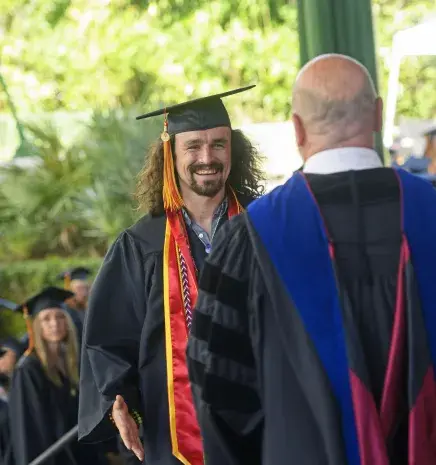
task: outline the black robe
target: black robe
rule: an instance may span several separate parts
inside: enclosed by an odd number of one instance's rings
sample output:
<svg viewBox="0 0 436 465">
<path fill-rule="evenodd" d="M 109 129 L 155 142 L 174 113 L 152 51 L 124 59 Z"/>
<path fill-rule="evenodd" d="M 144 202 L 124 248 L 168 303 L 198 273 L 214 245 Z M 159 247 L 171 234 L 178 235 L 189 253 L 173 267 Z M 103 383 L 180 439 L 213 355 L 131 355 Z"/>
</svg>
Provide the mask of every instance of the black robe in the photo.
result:
<svg viewBox="0 0 436 465">
<path fill-rule="evenodd" d="M 71 318 L 74 324 L 76 329 L 77 337 L 78 344 L 80 349 L 82 341 L 83 326 L 85 317 L 85 311 L 75 309 L 66 305 L 63 306 L 64 309 L 68 314 Z"/>
<path fill-rule="evenodd" d="M 140 412 L 143 419 L 143 438 L 146 465 L 180 465 L 180 461 L 173 456 L 170 435 L 165 346 L 163 288 L 163 251 L 165 234 L 166 216 L 153 217 L 145 216 L 136 224 L 122 233 L 109 250 L 93 285 L 84 329 L 81 368 L 79 414 L 79 439 L 88 442 L 97 442 L 114 437 L 117 433 L 108 416 L 117 394 L 122 395 L 130 408 Z M 196 265 L 199 270 L 206 256 L 205 248 L 200 239 L 187 228 L 191 249 Z M 222 217 L 219 228 L 228 218 Z M 250 203 L 244 199 L 242 206 Z"/>
<path fill-rule="evenodd" d="M 188 350 L 188 365 L 196 407 L 204 442 L 207 465 L 347 465 L 344 442 L 341 432 L 341 416 L 323 367 L 284 284 L 252 225 L 247 213 L 230 221 L 220 232 L 214 250 L 204 266 Z M 306 175 L 335 248 L 335 264 L 345 326 L 356 331 L 347 335 L 351 357 L 359 358 L 365 383 L 379 408 L 389 353 L 397 288 L 401 238 L 400 195 L 397 177 L 391 169 L 378 169 L 327 175 Z M 388 445 L 390 465 L 407 465 L 407 401 L 406 386 L 399 386 L 401 411 Z M 313 282 L 313 293 L 317 293 L 317 282 Z M 311 274 L 302 277 L 310 282 Z M 422 353 L 423 364 L 428 354 Z"/>
<path fill-rule="evenodd" d="M 13 465 L 14 463 L 12 449 L 9 427 L 8 414 L 8 403 L 4 400 L 0 400 L 0 465 Z"/>
<path fill-rule="evenodd" d="M 10 375 L 0 374 L 0 389 L 2 389 L 2 397 L 0 400 L 0 465 L 13 465 L 14 463 L 10 434 L 8 412 L 8 399 L 10 387 Z M 20 341 L 14 338 L 8 338 L 0 342 L 1 348 L 0 352 L 7 350 L 11 350 L 16 353 L 16 358 L 18 361 L 25 349 L 24 344 Z M 5 355 L 2 352 L 0 356 Z"/>
<path fill-rule="evenodd" d="M 58 387 L 47 377 L 39 360 L 35 355 L 29 355 L 22 358 L 17 365 L 12 381 L 9 402 L 9 416 L 11 437 L 15 461 L 16 465 L 27 465 L 77 424 L 78 401 L 77 390 L 72 388 L 68 380 L 62 377 L 62 384 Z M 97 465 L 105 463 L 105 459 L 100 457 L 95 448 L 79 445 L 76 441 L 72 441 L 66 448 L 45 462 L 46 465 Z"/>
</svg>

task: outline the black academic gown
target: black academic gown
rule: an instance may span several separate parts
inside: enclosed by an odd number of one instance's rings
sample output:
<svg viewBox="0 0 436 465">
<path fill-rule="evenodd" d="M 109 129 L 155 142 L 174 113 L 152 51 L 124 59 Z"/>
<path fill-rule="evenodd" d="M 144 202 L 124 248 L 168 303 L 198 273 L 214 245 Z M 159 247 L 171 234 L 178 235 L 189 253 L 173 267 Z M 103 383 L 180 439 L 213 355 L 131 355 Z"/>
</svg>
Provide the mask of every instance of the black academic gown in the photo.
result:
<svg viewBox="0 0 436 465">
<path fill-rule="evenodd" d="M 67 379 L 62 378 L 62 384 L 58 386 L 48 379 L 38 358 L 32 355 L 22 357 L 17 366 L 12 381 L 9 402 L 9 417 L 11 437 L 16 465 L 27 465 L 77 424 L 77 415 L 78 407 L 77 390 L 73 389 Z M 44 463 L 48 465 L 98 465 L 105 462 L 99 456 L 93 447 L 87 448 L 74 441 L 60 452 Z"/>
<path fill-rule="evenodd" d="M 220 232 L 213 251 L 204 266 L 188 350 L 188 364 L 208 465 L 347 465 L 345 446 L 341 430 L 341 415 L 320 359 L 325 355 L 317 353 L 283 282 L 253 227 L 248 214 L 244 213 L 224 226 Z M 389 168 L 366 171 L 307 176 L 335 248 L 337 279 L 348 341 L 349 357 L 357 364 L 351 367 L 364 382 L 378 409 L 388 361 L 397 285 L 401 235 L 398 179 Z M 390 465 L 407 465 L 407 414 L 405 385 L 395 387 L 401 399 L 397 424 L 388 443 Z M 302 269 L 302 279 L 308 284 L 314 276 Z M 417 308 L 416 295 L 409 295 L 411 305 Z M 295 228 L 304 227 L 299 218 L 295 218 Z M 315 260 L 308 245 L 307 260 Z M 317 293 L 318 284 L 314 281 L 310 292 Z M 409 386 L 419 383 L 419 379 L 409 379 Z M 267 224 L 274 234 L 275 224 Z M 421 352 L 421 359 L 426 360 L 427 354 Z"/>
<path fill-rule="evenodd" d="M 70 307 L 65 304 L 64 303 L 63 308 L 68 314 L 71 318 L 75 326 L 77 334 L 77 338 L 79 346 L 79 348 L 81 347 L 82 339 L 83 327 L 85 315 L 85 311 L 76 310 L 76 309 Z"/>
<path fill-rule="evenodd" d="M 79 418 L 79 438 L 84 441 L 93 442 L 105 440 L 115 436 L 117 431 L 108 419 L 116 394 L 122 395 L 130 408 L 139 411 L 143 418 L 143 438 L 145 453 L 145 464 L 150 465 L 180 465 L 180 461 L 173 456 L 170 436 L 165 347 L 163 289 L 163 251 L 166 220 L 165 216 L 156 217 L 146 216 L 135 225 L 123 232 L 110 249 L 94 283 L 90 299 L 84 331 L 81 372 Z M 203 243 L 189 231 L 189 239 L 196 266 L 200 268 L 206 255 Z"/>
<path fill-rule="evenodd" d="M 7 399 L 0 399 L 0 465 L 14 465 L 11 441 L 9 428 L 8 413 L 8 404 Z M 9 380 L 6 376 L 2 375 L 0 379 L 0 384 L 1 388 L 5 390 L 5 392 L 9 392 Z"/>
</svg>

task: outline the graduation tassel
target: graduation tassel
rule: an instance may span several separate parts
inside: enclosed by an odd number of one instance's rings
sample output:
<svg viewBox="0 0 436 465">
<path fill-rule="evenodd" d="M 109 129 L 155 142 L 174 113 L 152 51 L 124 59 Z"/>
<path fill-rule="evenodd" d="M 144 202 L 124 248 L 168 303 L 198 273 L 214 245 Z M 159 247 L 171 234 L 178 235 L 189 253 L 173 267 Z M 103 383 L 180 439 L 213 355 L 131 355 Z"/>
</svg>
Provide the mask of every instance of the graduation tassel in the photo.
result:
<svg viewBox="0 0 436 465">
<path fill-rule="evenodd" d="M 70 289 L 71 281 L 71 277 L 70 273 L 65 273 L 64 278 L 64 287 L 67 291 L 68 290 Z"/>
<path fill-rule="evenodd" d="M 176 180 L 170 136 L 168 132 L 168 126 L 167 113 L 165 113 L 164 130 L 161 136 L 163 142 L 164 150 L 163 197 L 164 210 L 174 212 L 180 210 L 183 205 L 183 200 L 178 189 Z"/>
<path fill-rule="evenodd" d="M 24 355 L 28 356 L 27 355 L 31 354 L 34 348 L 34 335 L 32 321 L 30 316 L 28 310 L 27 306 L 23 306 L 23 315 L 25 320 L 27 333 L 29 338 L 28 347 L 24 354 Z"/>
</svg>

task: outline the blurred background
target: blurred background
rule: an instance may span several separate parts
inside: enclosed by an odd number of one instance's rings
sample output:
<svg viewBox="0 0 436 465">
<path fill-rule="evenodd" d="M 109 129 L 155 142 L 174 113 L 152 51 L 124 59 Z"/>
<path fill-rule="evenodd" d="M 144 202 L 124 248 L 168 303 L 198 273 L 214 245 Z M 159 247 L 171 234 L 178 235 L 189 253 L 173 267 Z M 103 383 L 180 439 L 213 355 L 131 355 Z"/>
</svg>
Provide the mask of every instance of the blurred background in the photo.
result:
<svg viewBox="0 0 436 465">
<path fill-rule="evenodd" d="M 258 84 L 254 90 L 225 101 L 234 126 L 244 129 L 259 146 L 264 155 L 269 188 L 281 182 L 301 165 L 294 143 L 292 126 L 289 122 L 291 88 L 300 66 L 303 42 L 301 20 L 296 12 L 304 0 L 188 0 L 0 0 L 0 297 L 18 301 L 53 280 L 59 271 L 78 264 L 97 270 L 108 245 L 139 216 L 132 198 L 136 175 L 142 165 L 147 147 L 161 132 L 162 120 L 135 122 L 135 115 L 169 104 L 253 83 Z M 434 0 L 373 0 L 372 12 L 379 92 L 388 102 L 384 147 L 389 148 L 394 144 L 404 157 L 422 152 L 422 133 L 433 125 L 436 114 L 436 58 L 430 54 L 435 53 L 436 9 Z M 3 311 L 0 315 L 1 333 L 14 333 L 23 329 L 23 320 Z M 390 162 L 387 149 L 385 161 Z"/>
</svg>

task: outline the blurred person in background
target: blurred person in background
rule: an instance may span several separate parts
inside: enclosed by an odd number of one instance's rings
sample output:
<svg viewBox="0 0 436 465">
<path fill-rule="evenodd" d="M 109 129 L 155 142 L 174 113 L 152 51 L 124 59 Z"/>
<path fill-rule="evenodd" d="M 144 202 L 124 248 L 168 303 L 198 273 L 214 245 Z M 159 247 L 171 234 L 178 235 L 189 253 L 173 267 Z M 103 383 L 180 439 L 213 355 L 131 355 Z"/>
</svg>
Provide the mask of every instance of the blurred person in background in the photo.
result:
<svg viewBox="0 0 436 465">
<path fill-rule="evenodd" d="M 22 312 L 25 318 L 29 337 L 29 347 L 16 366 L 12 381 L 9 400 L 9 415 L 11 436 L 15 461 L 16 465 L 27 465 L 77 424 L 78 406 L 78 387 L 79 377 L 78 350 L 76 330 L 71 318 L 62 306 L 65 301 L 74 296 L 71 292 L 50 286 L 17 307 L 17 311 Z M 48 465 L 97 465 L 104 464 L 105 460 L 95 448 L 83 446 L 74 441 L 70 443 L 61 451 L 44 463 Z"/>
<path fill-rule="evenodd" d="M 436 183 L 436 129 L 431 129 L 423 134 L 425 141 L 425 146 L 423 156 L 419 157 L 412 155 L 401 165 L 401 168 L 424 179 L 428 180 L 434 184 Z"/>
<path fill-rule="evenodd" d="M 436 175 L 436 128 L 435 128 L 425 133 L 426 145 L 424 153 L 425 158 L 429 160 L 428 171 L 429 175 Z"/>
<path fill-rule="evenodd" d="M 14 464 L 10 434 L 8 416 L 8 407 L 10 383 L 16 364 L 24 351 L 23 344 L 14 338 L 7 338 L 0 342 L 0 465 L 12 465 Z"/>
<path fill-rule="evenodd" d="M 81 347 L 83 328 L 88 303 L 88 299 L 91 286 L 90 285 L 89 279 L 91 272 L 88 268 L 82 267 L 77 267 L 70 270 L 67 270 L 58 275 L 58 279 L 64 281 L 64 289 L 71 291 L 74 295 L 64 303 L 64 307 L 72 319 L 76 327 L 79 346 L 79 352 Z"/>
<path fill-rule="evenodd" d="M 64 288 L 74 293 L 74 297 L 68 300 L 68 304 L 70 308 L 77 310 L 82 322 L 84 321 L 84 315 L 88 305 L 88 299 L 90 291 L 90 287 L 89 279 L 91 272 L 88 268 L 82 267 L 78 267 L 61 273 L 57 278 L 64 280 Z"/>
</svg>

